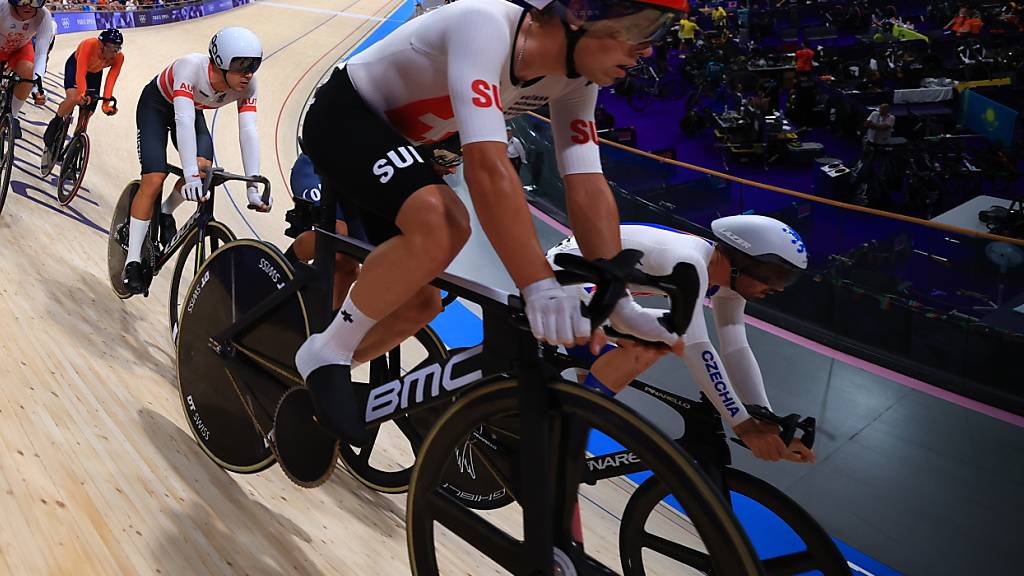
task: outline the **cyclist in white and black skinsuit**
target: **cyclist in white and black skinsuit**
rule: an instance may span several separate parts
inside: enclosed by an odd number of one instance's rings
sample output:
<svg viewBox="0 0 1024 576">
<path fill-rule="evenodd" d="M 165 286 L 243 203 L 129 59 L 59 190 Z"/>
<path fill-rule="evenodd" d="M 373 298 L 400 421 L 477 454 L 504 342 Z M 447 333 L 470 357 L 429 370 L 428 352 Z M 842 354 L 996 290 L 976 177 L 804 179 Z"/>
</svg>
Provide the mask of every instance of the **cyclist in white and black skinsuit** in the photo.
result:
<svg viewBox="0 0 1024 576">
<path fill-rule="evenodd" d="M 141 256 L 153 209 L 169 170 L 166 151 L 168 134 L 179 152 L 183 177 L 161 207 L 160 229 L 161 242 L 165 247 L 174 234 L 175 226 L 171 213 L 183 200 L 206 201 L 210 191 L 203 191 L 199 168 L 212 165 L 213 143 L 202 112 L 235 103 L 238 113 L 239 140 L 245 176 L 259 175 L 259 141 L 257 129 L 257 83 L 254 75 L 262 61 L 263 53 L 260 41 L 250 30 L 240 27 L 225 27 L 212 36 L 207 54 L 193 53 L 178 58 L 145 86 L 137 101 L 136 116 L 138 153 L 143 177 L 131 207 L 128 250 L 123 279 L 127 291 L 133 294 L 145 293 L 152 273 L 145 269 Z M 250 183 L 247 187 L 248 208 L 262 212 L 270 211 L 272 198 L 264 205 L 258 186 Z"/>
<path fill-rule="evenodd" d="M 371 242 L 379 245 L 366 261 L 338 316 L 324 332 L 312 335 L 296 354 L 296 365 L 311 392 L 321 424 L 356 445 L 366 438 L 363 420 L 356 407 L 349 377 L 351 362 L 368 360 L 403 341 L 440 311 L 439 292 L 426 284 L 449 265 L 469 237 L 469 217 L 458 198 L 413 147 L 460 133 L 465 177 L 480 222 L 513 280 L 524 295 L 531 330 L 539 340 L 555 344 L 601 343 L 603 332 L 592 333 L 574 294 L 557 283 L 535 236 L 521 182 L 507 158 L 505 119 L 550 104 L 553 137 L 570 217 L 587 257 L 610 257 L 620 251 L 617 207 L 601 170 L 594 115 L 598 85 L 609 85 L 624 75 L 679 18 L 683 0 L 531 0 L 527 9 L 502 0 L 460 0 L 412 20 L 343 65 L 317 92 L 304 121 L 303 144 L 325 186 L 336 191 L 348 215 L 360 217 Z M 670 343 L 681 353 L 682 341 L 640 308 L 622 305 L 612 315 L 616 327 L 647 340 Z"/>
<path fill-rule="evenodd" d="M 622 247 L 641 250 L 644 254 L 640 266 L 644 272 L 658 276 L 668 275 L 679 262 L 695 265 L 700 281 L 700 293 L 710 297 L 722 354 L 716 351 L 710 340 L 702 308 L 703 302 L 698 299 L 685 337 L 684 361 L 693 379 L 721 416 L 759 459 L 814 463 L 815 454 L 795 438 L 787 449 L 779 437 L 777 425 L 751 419 L 743 404 L 770 407 L 759 366 L 745 336 L 744 309 L 748 299 L 759 299 L 772 292 L 779 292 L 798 279 L 807 262 L 806 248 L 797 233 L 780 221 L 759 215 L 738 215 L 716 219 L 711 226 L 718 242 L 658 225 L 637 223 L 621 225 Z M 610 396 L 617 394 L 668 351 L 662 348 L 624 342 L 621 347 L 607 346 L 595 357 L 581 347 L 567 349 L 570 354 L 593 362 L 584 382 L 586 386 Z M 580 254 L 575 238 L 568 237 L 547 252 L 550 261 L 559 253 Z M 581 287 L 580 296 L 585 299 L 587 294 Z"/>
</svg>

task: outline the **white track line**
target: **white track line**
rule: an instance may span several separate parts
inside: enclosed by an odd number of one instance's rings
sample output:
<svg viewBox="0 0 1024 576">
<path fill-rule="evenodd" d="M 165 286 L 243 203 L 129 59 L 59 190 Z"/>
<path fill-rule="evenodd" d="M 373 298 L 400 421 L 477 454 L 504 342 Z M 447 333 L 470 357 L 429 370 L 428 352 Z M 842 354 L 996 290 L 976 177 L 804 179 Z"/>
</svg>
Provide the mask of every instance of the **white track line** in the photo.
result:
<svg viewBox="0 0 1024 576">
<path fill-rule="evenodd" d="M 299 11 L 336 15 L 357 19 L 379 21 L 384 21 L 389 20 L 389 18 L 373 16 L 363 14 L 339 11 L 327 9 L 306 7 L 302 6 L 257 0 L 257 4 Z"/>
</svg>

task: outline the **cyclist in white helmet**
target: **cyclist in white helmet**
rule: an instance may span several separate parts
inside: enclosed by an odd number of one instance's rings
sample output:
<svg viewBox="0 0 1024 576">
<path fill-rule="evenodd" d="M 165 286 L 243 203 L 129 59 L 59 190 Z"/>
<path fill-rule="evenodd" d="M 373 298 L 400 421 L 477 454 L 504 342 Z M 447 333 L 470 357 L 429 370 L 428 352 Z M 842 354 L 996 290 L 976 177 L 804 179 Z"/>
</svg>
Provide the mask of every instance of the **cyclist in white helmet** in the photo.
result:
<svg viewBox="0 0 1024 576">
<path fill-rule="evenodd" d="M 354 444 L 366 439 L 365 426 L 356 408 L 349 376 L 351 362 L 372 359 L 411 335 L 441 310 L 439 292 L 426 284 L 446 268 L 467 241 L 470 229 L 466 208 L 414 147 L 460 134 L 465 179 L 482 226 L 513 280 L 523 293 L 531 330 L 539 340 L 555 344 L 583 344 L 604 338 L 600 330 L 593 336 L 574 293 L 558 284 L 535 235 L 522 184 L 507 157 L 506 119 L 549 104 L 557 160 L 565 185 L 569 215 L 587 258 L 611 257 L 620 251 L 617 207 L 601 169 L 594 112 L 598 88 L 620 79 L 680 17 L 683 0 L 529 0 L 527 7 L 497 0 L 460 0 L 417 17 L 342 65 L 318 90 L 304 120 L 303 144 L 326 190 L 335 189 L 349 217 L 360 217 L 371 242 L 379 245 L 363 267 L 338 316 L 324 332 L 315 334 L 299 349 L 295 362 L 312 395 L 320 423 Z M 641 308 L 625 307 L 612 321 L 645 340 L 675 343 L 681 341 Z"/>
<path fill-rule="evenodd" d="M 0 68 L 5 67 L 13 71 L 24 80 L 38 80 L 35 91 L 30 84 L 20 83 L 14 88 L 15 97 L 11 103 L 14 120 L 13 130 L 15 138 L 20 138 L 21 132 L 18 115 L 29 95 L 33 90 L 34 104 L 39 105 L 45 104 L 45 96 L 42 90 L 40 79 L 45 76 L 48 51 L 55 33 L 55 25 L 51 14 L 44 6 L 46 0 L 9 0 L 4 8 L 0 8 Z M 33 37 L 37 37 L 38 51 L 32 44 Z"/>
<path fill-rule="evenodd" d="M 796 439 L 787 448 L 779 438 L 777 426 L 751 419 L 743 404 L 754 404 L 770 408 L 759 366 L 746 338 L 743 312 L 747 299 L 759 299 L 773 292 L 780 292 L 797 280 L 807 266 L 807 253 L 803 241 L 793 229 L 776 219 L 755 215 L 737 215 L 720 218 L 710 223 L 716 242 L 669 228 L 651 224 L 627 224 L 621 226 L 622 246 L 644 251 L 641 269 L 652 275 L 668 275 L 677 263 L 684 262 L 696 266 L 700 280 L 700 292 L 710 296 L 721 349 L 721 355 L 710 342 L 701 302 L 697 302 L 689 327 L 684 336 L 685 350 L 682 356 L 693 379 L 721 416 L 758 458 L 774 461 L 783 459 L 798 462 L 814 462 L 815 454 Z M 570 354 L 594 361 L 583 384 L 609 396 L 616 395 L 669 350 L 623 342 L 621 347 L 607 346 L 596 357 L 583 347 L 569 349 Z M 580 253 L 576 238 L 569 237 L 548 251 L 549 260 L 561 252 Z M 639 306 L 630 300 L 619 305 Z"/>
<path fill-rule="evenodd" d="M 136 114 L 138 151 L 142 174 L 141 185 L 133 200 L 129 228 L 129 246 L 123 281 L 132 294 L 146 292 L 152 274 L 141 261 L 141 253 L 155 203 L 168 173 L 166 151 L 168 133 L 179 154 L 185 178 L 179 180 L 162 205 L 160 222 L 161 242 L 166 245 L 175 233 L 175 224 L 171 213 L 183 200 L 204 201 L 209 198 L 203 194 L 199 167 L 210 167 L 213 157 L 213 142 L 202 111 L 236 103 L 243 168 L 246 175 L 258 175 L 260 171 L 257 123 L 257 84 L 254 75 L 262 62 L 263 52 L 259 38 L 247 28 L 227 27 L 217 32 L 210 41 L 207 54 L 191 53 L 177 59 L 146 86 L 139 97 Z M 258 188 L 251 184 L 247 189 L 249 208 L 264 212 L 269 211 L 271 204 L 263 204 Z"/>
</svg>

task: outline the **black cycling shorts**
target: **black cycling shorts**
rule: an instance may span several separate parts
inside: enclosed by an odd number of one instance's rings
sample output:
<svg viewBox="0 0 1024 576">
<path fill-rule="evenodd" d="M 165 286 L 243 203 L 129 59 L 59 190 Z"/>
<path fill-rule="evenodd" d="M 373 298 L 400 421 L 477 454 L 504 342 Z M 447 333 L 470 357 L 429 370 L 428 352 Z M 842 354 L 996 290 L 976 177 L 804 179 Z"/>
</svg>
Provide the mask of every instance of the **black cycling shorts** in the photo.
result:
<svg viewBox="0 0 1024 576">
<path fill-rule="evenodd" d="M 66 89 L 76 88 L 77 61 L 76 54 L 73 52 L 66 62 L 65 67 L 63 87 Z M 101 90 L 102 72 L 86 72 L 86 90 L 94 90 L 98 95 Z M 96 109 L 98 101 L 94 100 L 86 108 L 93 113 Z"/>
<path fill-rule="evenodd" d="M 169 173 L 166 150 L 168 133 L 176 149 L 176 130 L 173 105 L 162 96 L 155 78 L 143 90 L 138 100 L 136 112 L 137 138 L 137 148 L 142 174 L 153 173 Z M 197 155 L 212 162 L 213 158 L 213 143 L 202 110 L 196 109 L 195 127 L 197 146 Z"/>
<path fill-rule="evenodd" d="M 416 191 L 426 186 L 445 183 L 428 162 L 401 134 L 369 108 L 356 91 L 345 69 L 337 69 L 317 91 L 303 122 L 303 150 L 311 159 L 324 188 L 331 186 L 343 208 L 350 227 L 357 226 L 355 219 L 359 219 L 369 241 L 377 245 L 400 233 L 395 221 L 402 205 Z"/>
</svg>

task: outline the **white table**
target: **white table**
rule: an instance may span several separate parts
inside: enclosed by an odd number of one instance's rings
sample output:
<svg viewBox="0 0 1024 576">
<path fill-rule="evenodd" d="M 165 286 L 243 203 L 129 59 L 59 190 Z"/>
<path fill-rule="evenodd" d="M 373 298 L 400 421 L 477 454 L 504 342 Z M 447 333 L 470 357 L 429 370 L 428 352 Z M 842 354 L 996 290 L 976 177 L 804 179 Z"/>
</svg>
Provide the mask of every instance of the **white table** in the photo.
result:
<svg viewBox="0 0 1024 576">
<path fill-rule="evenodd" d="M 931 219 L 932 222 L 951 225 L 979 232 L 989 232 L 988 227 L 978 219 L 978 212 L 997 206 L 1010 207 L 1011 200 L 988 196 L 979 196 Z"/>
</svg>

